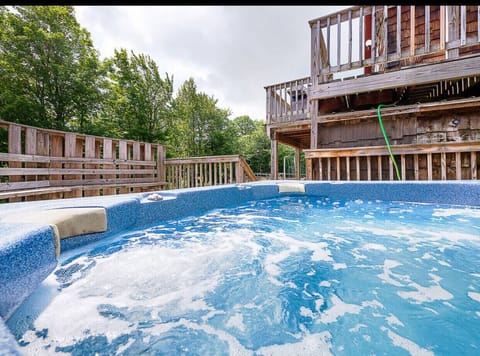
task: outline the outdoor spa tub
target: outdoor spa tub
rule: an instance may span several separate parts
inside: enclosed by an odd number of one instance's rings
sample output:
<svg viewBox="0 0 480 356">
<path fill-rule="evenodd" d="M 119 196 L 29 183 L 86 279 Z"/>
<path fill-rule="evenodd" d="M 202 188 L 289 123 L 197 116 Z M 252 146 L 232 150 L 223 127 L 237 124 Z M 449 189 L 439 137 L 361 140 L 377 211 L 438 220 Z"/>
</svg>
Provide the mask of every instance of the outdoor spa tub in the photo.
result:
<svg viewBox="0 0 480 356">
<path fill-rule="evenodd" d="M 84 198 L 1 204 L 0 209 L 0 354 L 50 355 L 55 354 L 87 355 L 140 354 L 191 355 L 476 355 L 480 354 L 480 183 L 475 181 L 413 182 L 350 182 L 265 181 L 224 186 Z"/>
</svg>

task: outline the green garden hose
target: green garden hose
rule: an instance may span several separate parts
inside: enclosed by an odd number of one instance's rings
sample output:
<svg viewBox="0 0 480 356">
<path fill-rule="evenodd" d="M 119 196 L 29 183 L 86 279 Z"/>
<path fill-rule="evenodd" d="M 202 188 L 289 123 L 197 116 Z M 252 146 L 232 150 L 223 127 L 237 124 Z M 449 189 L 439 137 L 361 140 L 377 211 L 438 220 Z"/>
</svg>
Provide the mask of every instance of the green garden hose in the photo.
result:
<svg viewBox="0 0 480 356">
<path fill-rule="evenodd" d="M 385 140 L 390 156 L 391 159 L 395 168 L 397 179 L 397 180 L 401 181 L 401 177 L 397 163 L 392 151 L 389 141 L 389 140 L 382 122 L 381 113 L 380 111 L 381 107 L 386 107 L 393 106 L 395 105 L 389 105 L 379 104 L 377 109 L 377 113 L 379 124 Z"/>
</svg>

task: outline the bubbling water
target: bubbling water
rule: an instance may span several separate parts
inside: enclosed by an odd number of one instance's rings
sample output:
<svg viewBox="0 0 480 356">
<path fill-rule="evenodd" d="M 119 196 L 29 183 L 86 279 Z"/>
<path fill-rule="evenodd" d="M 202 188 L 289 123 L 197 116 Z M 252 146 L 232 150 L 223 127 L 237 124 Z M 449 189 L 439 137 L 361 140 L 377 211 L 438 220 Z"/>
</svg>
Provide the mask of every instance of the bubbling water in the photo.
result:
<svg viewBox="0 0 480 356">
<path fill-rule="evenodd" d="M 92 353 L 104 354 L 241 355 L 343 355 L 408 353 L 418 355 L 449 354 L 478 354 L 480 345 L 480 209 L 436 205 L 291 196 L 275 199 L 250 202 L 236 207 L 214 210 L 207 213 L 119 234 L 94 245 L 86 246 L 64 255 L 57 268 L 7 322 L 25 353 L 35 355 L 65 353 L 82 355 Z"/>
</svg>

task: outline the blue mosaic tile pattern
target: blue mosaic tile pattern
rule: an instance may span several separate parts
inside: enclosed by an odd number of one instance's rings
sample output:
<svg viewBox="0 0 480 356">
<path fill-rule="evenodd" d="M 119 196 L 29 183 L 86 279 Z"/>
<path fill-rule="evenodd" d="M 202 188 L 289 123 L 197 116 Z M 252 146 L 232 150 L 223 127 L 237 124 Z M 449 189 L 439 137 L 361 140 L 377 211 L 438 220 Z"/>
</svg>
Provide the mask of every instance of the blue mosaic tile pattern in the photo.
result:
<svg viewBox="0 0 480 356">
<path fill-rule="evenodd" d="M 155 192 L 97 197 L 3 204 L 0 219 L 0 230 L 3 236 L 0 240 L 0 314 L 5 321 L 15 309 L 49 274 L 56 267 L 55 250 L 53 233 L 50 227 L 31 224 L 9 224 L 1 220 L 10 214 L 26 214 L 30 211 L 75 207 L 105 207 L 107 214 L 107 232 L 84 235 L 63 240 L 61 244 L 61 250 L 66 251 L 109 236 L 128 228 L 144 226 L 164 220 L 178 218 L 203 212 L 210 209 L 224 207 L 252 200 L 272 198 L 288 194 L 298 195 L 303 193 L 278 193 L 277 183 L 283 182 L 305 184 L 307 195 L 355 199 L 372 199 L 390 201 L 403 201 L 480 206 L 480 182 L 474 181 L 420 182 L 344 182 L 292 181 L 263 181 L 251 183 L 214 187 L 165 191 L 156 192 L 164 199 L 152 202 L 146 198 Z M 20 354 L 16 350 L 16 343 L 0 319 L 0 355 Z"/>
</svg>

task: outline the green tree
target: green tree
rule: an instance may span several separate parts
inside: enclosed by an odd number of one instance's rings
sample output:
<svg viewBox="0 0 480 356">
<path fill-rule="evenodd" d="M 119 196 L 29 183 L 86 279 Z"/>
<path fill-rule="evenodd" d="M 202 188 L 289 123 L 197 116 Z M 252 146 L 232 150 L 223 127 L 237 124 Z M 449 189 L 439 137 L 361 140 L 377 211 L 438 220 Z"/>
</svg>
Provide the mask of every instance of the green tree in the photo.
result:
<svg viewBox="0 0 480 356">
<path fill-rule="evenodd" d="M 17 121 L 43 127 L 84 131 L 89 121 L 96 115 L 101 102 L 100 86 L 103 77 L 99 67 L 98 55 L 91 41 L 89 32 L 82 28 L 76 20 L 73 7 L 69 6 L 14 6 L 10 8 L 1 7 L 0 16 L 0 95 L 0 118 L 11 121 Z"/>
<path fill-rule="evenodd" d="M 103 113 L 103 120 L 100 124 L 104 131 L 114 136 L 131 139 L 152 142 L 160 142 L 166 139 L 170 126 L 171 108 L 173 89 L 173 79 L 166 73 L 165 79 L 161 78 L 156 63 L 148 55 L 142 54 L 137 55 L 132 51 L 130 56 L 125 49 L 115 50 L 113 57 L 104 61 L 108 75 L 108 82 L 106 90 L 106 98 Z"/>
<path fill-rule="evenodd" d="M 233 139 L 235 136 L 235 129 L 228 117 L 230 114 L 229 110 L 217 107 L 217 100 L 213 97 L 199 91 L 192 77 L 182 84 L 174 101 L 173 110 L 173 122 L 174 129 L 169 139 L 169 149 L 176 157 L 199 156 L 229 154 L 233 153 L 234 148 Z"/>
<path fill-rule="evenodd" d="M 265 131 L 263 120 L 254 120 L 247 116 L 241 116 L 233 119 L 233 122 L 236 127 L 237 134 L 236 147 L 236 152 L 242 155 L 255 173 L 270 173 L 270 158 L 271 146 L 270 141 Z"/>
</svg>

